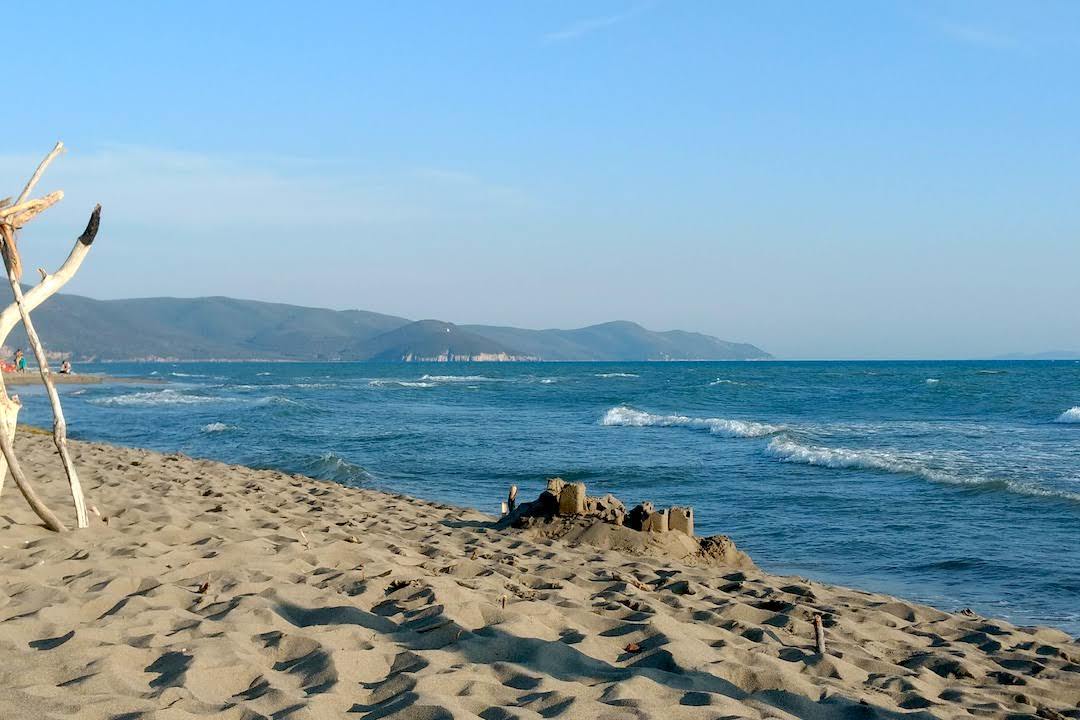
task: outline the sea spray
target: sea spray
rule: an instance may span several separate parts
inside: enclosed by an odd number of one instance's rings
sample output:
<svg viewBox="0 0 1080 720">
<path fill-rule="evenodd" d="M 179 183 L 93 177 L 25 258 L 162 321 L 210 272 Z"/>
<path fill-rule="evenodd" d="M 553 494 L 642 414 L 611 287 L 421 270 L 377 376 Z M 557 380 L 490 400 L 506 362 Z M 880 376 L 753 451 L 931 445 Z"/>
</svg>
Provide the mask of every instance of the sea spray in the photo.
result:
<svg viewBox="0 0 1080 720">
<path fill-rule="evenodd" d="M 1055 421 L 1056 423 L 1071 424 L 1080 423 L 1080 405 L 1069 409 L 1062 413 Z"/>
<path fill-rule="evenodd" d="M 720 418 L 695 418 L 678 415 L 657 415 L 624 406 L 610 408 L 601 419 L 601 424 L 605 426 L 648 427 L 682 427 L 707 430 L 711 433 L 727 437 L 736 437 L 747 438 L 768 436 L 780 432 L 783 428 L 778 426 L 749 421 Z"/>
<path fill-rule="evenodd" d="M 1044 487 L 1038 484 L 954 469 L 941 469 L 932 465 L 933 457 L 927 453 L 900 453 L 882 450 L 862 450 L 806 445 L 785 437 L 776 437 L 766 447 L 765 453 L 787 463 L 796 463 L 834 469 L 861 469 L 894 474 L 915 476 L 937 483 L 972 487 L 987 490 L 1004 490 L 1018 494 L 1036 497 L 1056 498 L 1071 501 L 1080 501 L 1080 493 Z"/>
<path fill-rule="evenodd" d="M 181 392 L 174 389 L 165 389 L 156 391 L 141 392 L 102 398 L 98 398 L 88 401 L 94 404 L 108 406 L 157 406 L 180 405 L 192 405 L 213 403 L 236 402 L 236 398 L 197 395 Z"/>
</svg>

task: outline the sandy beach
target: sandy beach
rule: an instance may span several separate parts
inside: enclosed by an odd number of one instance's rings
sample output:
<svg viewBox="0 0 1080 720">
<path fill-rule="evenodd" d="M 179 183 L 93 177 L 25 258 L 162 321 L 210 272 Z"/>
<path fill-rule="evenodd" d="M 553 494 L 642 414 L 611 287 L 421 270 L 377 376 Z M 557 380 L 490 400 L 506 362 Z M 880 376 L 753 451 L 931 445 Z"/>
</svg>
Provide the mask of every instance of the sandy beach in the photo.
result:
<svg viewBox="0 0 1080 720">
<path fill-rule="evenodd" d="M 49 374 L 54 384 L 88 384 L 117 383 L 160 384 L 166 381 L 152 378 L 140 378 L 108 376 L 99 374 L 65 374 L 54 372 Z M 19 373 L 3 373 L 3 379 L 6 386 L 43 385 L 40 373 L 35 369 Z"/>
<path fill-rule="evenodd" d="M 952 614 L 885 596 L 742 568 L 619 551 L 492 527 L 494 518 L 467 510 L 275 472 L 86 442 L 71 444 L 89 500 L 104 515 L 87 530 L 56 535 L 41 527 L 10 480 L 0 501 L 0 653 L 0 718 L 484 718 L 840 718 L 899 717 L 1080 718 L 1080 643 L 1059 630 L 1020 627 L 967 614 Z M 67 519 L 72 513 L 60 464 L 47 435 L 20 430 L 15 446 L 39 492 Z M 823 616 L 828 653 L 816 654 L 812 616 Z"/>
</svg>

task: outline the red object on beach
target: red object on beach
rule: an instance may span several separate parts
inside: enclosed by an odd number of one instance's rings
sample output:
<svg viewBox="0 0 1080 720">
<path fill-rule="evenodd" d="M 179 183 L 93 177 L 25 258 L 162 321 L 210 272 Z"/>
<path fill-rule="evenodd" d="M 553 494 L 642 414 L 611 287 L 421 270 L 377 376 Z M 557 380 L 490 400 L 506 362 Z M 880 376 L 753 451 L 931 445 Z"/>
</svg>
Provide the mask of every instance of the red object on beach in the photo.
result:
<svg viewBox="0 0 1080 720">
<path fill-rule="evenodd" d="M 16 367 L 12 362 L 4 362 L 0 363 L 0 368 L 3 372 L 8 373 L 12 373 L 16 372 Z"/>
</svg>

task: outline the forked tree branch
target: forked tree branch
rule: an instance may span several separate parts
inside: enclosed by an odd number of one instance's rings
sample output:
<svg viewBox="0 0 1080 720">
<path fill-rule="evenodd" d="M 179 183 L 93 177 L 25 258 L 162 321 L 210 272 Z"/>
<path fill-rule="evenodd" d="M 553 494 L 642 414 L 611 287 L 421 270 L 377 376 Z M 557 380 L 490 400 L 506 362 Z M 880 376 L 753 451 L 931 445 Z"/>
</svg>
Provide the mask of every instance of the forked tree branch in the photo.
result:
<svg viewBox="0 0 1080 720">
<path fill-rule="evenodd" d="M 91 215 L 86 229 L 77 240 L 67 259 L 57 271 L 48 275 L 37 285 L 30 289 L 24 294 L 22 302 L 28 313 L 33 310 L 58 291 L 75 275 L 85 258 L 95 238 L 99 226 L 101 206 L 97 205 Z M 1 345 L 20 320 L 18 305 L 12 304 L 0 311 L 0 343 Z"/>
<path fill-rule="evenodd" d="M 41 162 L 27 183 L 15 204 L 16 206 L 26 200 L 50 163 L 65 149 L 62 141 L 58 141 L 52 150 Z"/>
<path fill-rule="evenodd" d="M 38 214 L 63 199 L 64 195 L 63 191 L 55 191 L 39 198 L 23 201 L 0 209 L 0 218 L 17 228 L 21 227 Z"/>
</svg>

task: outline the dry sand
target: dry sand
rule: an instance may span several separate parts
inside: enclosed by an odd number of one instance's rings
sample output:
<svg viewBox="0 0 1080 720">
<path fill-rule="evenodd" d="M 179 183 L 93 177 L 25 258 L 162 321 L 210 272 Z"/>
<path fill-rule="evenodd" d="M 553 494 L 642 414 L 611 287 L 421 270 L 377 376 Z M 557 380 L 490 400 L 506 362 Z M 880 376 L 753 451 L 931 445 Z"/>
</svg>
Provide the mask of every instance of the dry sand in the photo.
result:
<svg viewBox="0 0 1080 720">
<path fill-rule="evenodd" d="M 486 515 L 417 500 L 276 473 L 90 443 L 72 443 L 89 498 L 110 520 L 84 531 L 55 535 L 41 528 L 10 480 L 0 502 L 0 718 L 343 718 L 669 718 L 1080 717 L 1080 644 L 1061 632 L 948 613 L 889 597 L 745 569 L 704 566 L 493 530 Z M 63 476 L 48 437 L 20 431 L 16 446 L 38 489 L 65 518 L 72 514 Z M 812 617 L 824 616 L 829 650 L 824 658 L 814 653 Z"/>
</svg>

